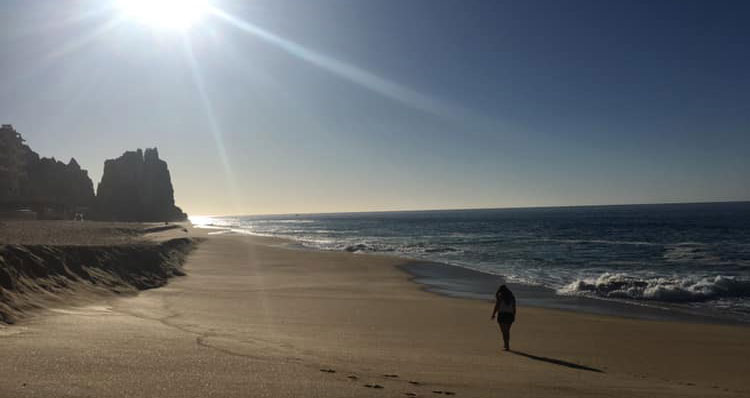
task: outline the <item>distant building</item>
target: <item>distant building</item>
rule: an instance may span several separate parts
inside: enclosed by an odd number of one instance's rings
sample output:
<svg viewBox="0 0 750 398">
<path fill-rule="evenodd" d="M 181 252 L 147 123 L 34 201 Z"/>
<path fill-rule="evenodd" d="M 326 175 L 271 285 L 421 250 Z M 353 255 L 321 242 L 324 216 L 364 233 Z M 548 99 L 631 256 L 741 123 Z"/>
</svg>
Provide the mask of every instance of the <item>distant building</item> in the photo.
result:
<svg viewBox="0 0 750 398">
<path fill-rule="evenodd" d="M 26 171 L 27 155 L 30 150 L 19 133 L 9 124 L 3 124 L 0 128 L 0 204 L 19 201 L 21 198 L 21 187 L 23 182 L 28 176 Z"/>
</svg>

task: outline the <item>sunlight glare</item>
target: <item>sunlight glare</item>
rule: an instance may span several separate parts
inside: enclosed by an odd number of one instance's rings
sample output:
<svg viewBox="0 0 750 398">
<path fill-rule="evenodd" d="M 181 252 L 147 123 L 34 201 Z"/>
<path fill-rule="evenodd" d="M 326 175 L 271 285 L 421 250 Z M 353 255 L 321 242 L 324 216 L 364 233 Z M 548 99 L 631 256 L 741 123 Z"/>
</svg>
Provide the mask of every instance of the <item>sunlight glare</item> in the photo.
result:
<svg viewBox="0 0 750 398">
<path fill-rule="evenodd" d="M 124 16 L 136 21 L 157 29 L 165 29 L 184 30 L 189 28 L 196 23 L 204 16 L 208 13 L 209 5 L 207 0 L 117 0 L 118 7 Z"/>
</svg>

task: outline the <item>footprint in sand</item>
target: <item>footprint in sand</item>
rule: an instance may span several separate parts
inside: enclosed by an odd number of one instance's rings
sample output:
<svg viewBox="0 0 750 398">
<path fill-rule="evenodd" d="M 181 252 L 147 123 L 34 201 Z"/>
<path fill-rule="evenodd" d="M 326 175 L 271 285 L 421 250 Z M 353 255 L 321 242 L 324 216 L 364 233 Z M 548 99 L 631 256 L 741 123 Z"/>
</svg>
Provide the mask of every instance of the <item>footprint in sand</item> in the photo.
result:
<svg viewBox="0 0 750 398">
<path fill-rule="evenodd" d="M 320 369 L 321 372 L 330 373 L 335 373 L 337 372 L 333 369 L 325 368 Z"/>
<path fill-rule="evenodd" d="M 357 380 L 359 379 L 358 376 L 354 375 L 351 375 L 347 376 L 347 378 L 353 380 Z"/>
<path fill-rule="evenodd" d="M 383 376 L 387 378 L 397 378 L 400 377 L 396 374 L 384 374 Z"/>
<path fill-rule="evenodd" d="M 412 392 L 407 392 L 403 394 L 410 397 L 417 397 L 417 394 Z"/>
<path fill-rule="evenodd" d="M 421 383 L 417 381 L 409 381 L 407 382 L 413 385 L 421 385 Z"/>
<path fill-rule="evenodd" d="M 365 384 L 364 386 L 368 388 L 383 389 L 384 387 L 384 386 L 377 384 Z"/>
</svg>

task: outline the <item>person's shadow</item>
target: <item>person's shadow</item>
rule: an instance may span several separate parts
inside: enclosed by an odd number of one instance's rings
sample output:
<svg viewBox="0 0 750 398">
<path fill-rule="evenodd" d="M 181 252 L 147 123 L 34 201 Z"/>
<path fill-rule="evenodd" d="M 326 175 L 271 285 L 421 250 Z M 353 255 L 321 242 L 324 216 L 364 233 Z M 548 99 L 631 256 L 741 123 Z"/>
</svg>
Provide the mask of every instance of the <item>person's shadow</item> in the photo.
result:
<svg viewBox="0 0 750 398">
<path fill-rule="evenodd" d="M 511 353 L 531 359 L 550 363 L 571 368 L 589 371 L 600 373 L 605 373 L 602 370 L 595 368 L 562 360 L 558 359 L 540 356 L 535 355 L 519 351 L 510 350 Z"/>
</svg>

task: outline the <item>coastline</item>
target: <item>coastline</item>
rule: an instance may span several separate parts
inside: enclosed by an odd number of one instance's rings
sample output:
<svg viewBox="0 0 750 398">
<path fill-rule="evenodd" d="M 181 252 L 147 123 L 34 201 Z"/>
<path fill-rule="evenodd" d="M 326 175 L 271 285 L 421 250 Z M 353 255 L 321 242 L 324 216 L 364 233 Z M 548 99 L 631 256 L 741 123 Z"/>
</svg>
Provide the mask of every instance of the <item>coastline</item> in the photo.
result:
<svg viewBox="0 0 750 398">
<path fill-rule="evenodd" d="M 580 296 L 568 296 L 556 294 L 554 290 L 543 287 L 526 285 L 505 281 L 504 277 L 449 264 L 434 262 L 424 262 L 407 259 L 408 263 L 398 266 L 411 276 L 410 280 L 422 286 L 425 291 L 450 297 L 463 298 L 487 301 L 493 301 L 494 290 L 501 284 L 507 284 L 511 290 L 523 298 L 524 305 L 534 307 L 590 314 L 620 317 L 626 319 L 720 324 L 750 327 L 750 323 L 720 315 L 713 316 L 699 312 L 690 312 L 689 309 L 670 307 L 665 304 L 637 303 Z"/>
<path fill-rule="evenodd" d="M 598 315 L 615 316 L 630 319 L 665 321 L 694 322 L 750 327 L 750 322 L 733 318 L 729 315 L 720 313 L 711 313 L 669 303 L 648 301 L 640 302 L 622 300 L 558 294 L 552 289 L 545 287 L 509 282 L 502 276 L 448 263 L 412 258 L 399 254 L 356 252 L 356 255 L 381 257 L 401 259 L 402 264 L 398 267 L 410 276 L 411 281 L 423 287 L 425 291 L 449 297 L 491 301 L 495 290 L 501 284 L 506 284 L 523 299 L 525 305 L 529 306 Z M 291 238 L 257 234 L 229 226 L 203 226 L 193 225 L 194 228 L 210 230 L 212 234 L 234 234 L 265 239 L 291 249 L 316 252 L 344 253 L 344 251 L 334 251 L 306 246 L 301 242 Z"/>
<path fill-rule="evenodd" d="M 222 234 L 192 229 L 188 235 L 207 239 L 186 259 L 186 277 L 171 280 L 166 287 L 144 291 L 133 297 L 107 299 L 103 305 L 59 308 L 0 330 L 0 346 L 5 358 L 0 364 L 0 396 L 162 396 L 166 397 L 265 396 L 375 397 L 400 395 L 441 396 L 448 392 L 461 396 L 559 396 L 604 395 L 618 397 L 687 396 L 746 396 L 750 388 L 747 382 L 748 329 L 725 325 L 637 320 L 532 307 L 521 305 L 511 344 L 514 352 L 500 352 L 497 325 L 488 319 L 492 305 L 478 300 L 446 297 L 425 292 L 402 268 L 404 261 L 395 257 L 290 249 L 278 239 Z"/>
</svg>

